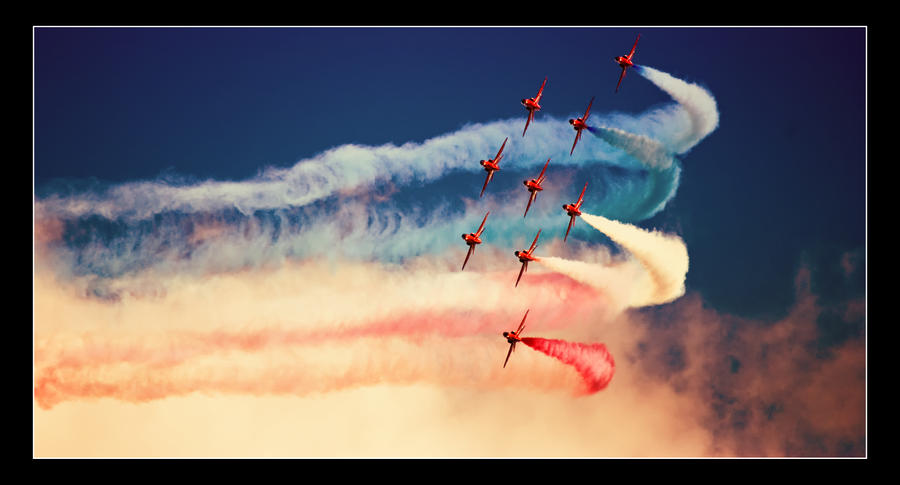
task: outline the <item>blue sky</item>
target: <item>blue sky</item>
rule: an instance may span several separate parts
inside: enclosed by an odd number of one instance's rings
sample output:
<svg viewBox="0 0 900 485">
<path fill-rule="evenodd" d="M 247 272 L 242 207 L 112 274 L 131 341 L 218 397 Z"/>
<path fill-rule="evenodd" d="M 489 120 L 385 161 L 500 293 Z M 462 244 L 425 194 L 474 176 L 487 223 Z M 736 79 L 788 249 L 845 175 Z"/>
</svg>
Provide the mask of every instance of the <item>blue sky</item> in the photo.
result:
<svg viewBox="0 0 900 485">
<path fill-rule="evenodd" d="M 617 94 L 613 92 L 619 70 L 611 59 L 628 51 L 638 31 L 642 35 L 634 61 L 706 87 L 715 97 L 721 119 L 718 129 L 681 158 L 682 171 L 676 196 L 652 219 L 632 222 L 679 233 L 692 252 L 687 287 L 700 291 L 712 304 L 739 314 L 777 316 L 791 304 L 793 279 L 801 262 L 824 251 L 833 257 L 865 246 L 866 31 L 861 28 L 564 28 L 36 28 L 35 33 L 34 88 L 34 185 L 38 196 L 58 189 L 61 180 L 112 183 L 155 179 L 161 175 L 200 180 L 246 180 L 267 167 L 291 167 L 298 161 L 348 143 L 371 145 L 420 143 L 469 125 L 525 116 L 518 100 L 534 94 L 545 76 L 549 78 L 540 116 L 566 118 L 582 112 L 591 96 L 597 96 L 591 114 L 640 114 L 670 101 L 668 95 L 631 71 Z"/>
</svg>

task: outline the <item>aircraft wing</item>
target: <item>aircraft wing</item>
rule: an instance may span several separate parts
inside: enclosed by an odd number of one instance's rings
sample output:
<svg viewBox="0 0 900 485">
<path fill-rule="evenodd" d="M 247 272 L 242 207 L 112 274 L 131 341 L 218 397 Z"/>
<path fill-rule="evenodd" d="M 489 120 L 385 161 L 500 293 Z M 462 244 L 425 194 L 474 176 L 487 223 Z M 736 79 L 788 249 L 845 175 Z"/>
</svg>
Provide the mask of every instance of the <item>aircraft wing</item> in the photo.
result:
<svg viewBox="0 0 900 485">
<path fill-rule="evenodd" d="M 522 266 L 518 275 L 517 280 L 515 286 L 517 287 L 523 273 L 527 267 L 527 261 L 522 263 Z"/>
<path fill-rule="evenodd" d="M 515 343 L 511 343 L 510 346 L 510 347 L 505 360 L 504 363 L 503 367 L 505 368 L 508 362 L 510 356 L 514 349 L 515 345 Z"/>
<path fill-rule="evenodd" d="M 537 94 L 534 99 L 536 104 L 539 104 L 540 99 L 542 96 L 542 92 L 547 81 L 547 80 L 546 76 Z"/>
<path fill-rule="evenodd" d="M 529 112 L 525 127 L 523 131 L 523 138 L 531 121 L 533 120 L 534 116 L 534 110 L 530 109 L 529 108 Z"/>
<path fill-rule="evenodd" d="M 535 249 L 537 241 L 539 237 L 541 231 L 540 228 L 533 242 L 528 251 L 529 256 L 534 249 Z"/>
<path fill-rule="evenodd" d="M 538 180 L 538 184 L 542 183 L 544 179 L 545 175 L 545 172 L 550 160 L 550 158 L 549 157 L 539 176 L 537 180 Z"/>
<path fill-rule="evenodd" d="M 581 130 L 577 131 L 575 139 L 573 143 L 573 145 L 570 151 L 570 157 L 574 151 L 574 149 L 581 135 Z"/>
<path fill-rule="evenodd" d="M 589 115 L 592 103 L 594 99 L 594 97 L 592 97 L 591 101 L 590 101 L 585 113 L 584 118 L 583 116 L 583 121 L 587 122 L 586 121 Z"/>
<path fill-rule="evenodd" d="M 525 325 L 525 321 L 530 310 L 531 309 L 528 309 L 523 317 L 523 319 L 520 324 L 516 332 L 517 336 L 521 337 L 521 333 L 524 329 Z"/>
<path fill-rule="evenodd" d="M 633 55 L 636 49 L 636 47 L 640 38 L 640 34 L 638 34 L 635 43 L 630 52 L 628 56 L 629 61 Z"/>
<path fill-rule="evenodd" d="M 464 270 L 466 264 L 469 258 L 474 251 L 475 247 L 475 245 L 470 245 L 468 249 L 468 251 L 461 270 Z"/>
<path fill-rule="evenodd" d="M 487 218 L 490 213 L 490 211 L 488 211 L 485 216 L 483 220 L 475 234 L 480 237 L 480 235 L 482 232 L 484 228 L 485 224 Z"/>
<path fill-rule="evenodd" d="M 578 200 L 575 205 L 580 208 L 580 206 L 583 202 L 583 200 L 587 185 L 588 185 L 588 182 L 587 181 L 580 195 Z"/>
<path fill-rule="evenodd" d="M 573 215 L 571 216 L 570 217 L 570 221 L 567 228 L 566 234 L 564 238 L 564 243 L 566 240 L 570 230 L 574 223 L 576 215 Z"/>
<path fill-rule="evenodd" d="M 621 83 L 623 78 L 625 77 L 626 69 L 627 68 L 623 67 L 615 90 L 617 92 Z"/>
<path fill-rule="evenodd" d="M 533 201 L 534 201 L 537 194 L 537 192 L 535 191 L 531 191 L 528 203 L 524 214 L 523 217 L 527 216 L 527 213 L 531 206 Z"/>
<path fill-rule="evenodd" d="M 480 197 L 483 196 L 484 190 L 485 192 L 486 187 L 492 178 L 493 174 L 492 170 L 488 172 L 488 173 L 481 192 Z"/>
<path fill-rule="evenodd" d="M 497 154 L 494 159 L 495 163 L 499 163 L 499 160 L 502 152 L 508 139 L 508 136 L 504 141 L 499 150 Z"/>
</svg>

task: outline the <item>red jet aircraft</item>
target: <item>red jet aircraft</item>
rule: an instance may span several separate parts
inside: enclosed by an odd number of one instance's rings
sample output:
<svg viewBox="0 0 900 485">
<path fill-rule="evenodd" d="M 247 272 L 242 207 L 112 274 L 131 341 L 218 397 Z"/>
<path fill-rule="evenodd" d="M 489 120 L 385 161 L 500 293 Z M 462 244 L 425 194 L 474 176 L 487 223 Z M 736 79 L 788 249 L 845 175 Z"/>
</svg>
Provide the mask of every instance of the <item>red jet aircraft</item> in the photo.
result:
<svg viewBox="0 0 900 485">
<path fill-rule="evenodd" d="M 587 181 L 577 201 L 573 204 L 566 204 L 562 206 L 563 208 L 570 217 L 570 221 L 564 239 L 564 243 L 566 240 L 570 230 L 574 223 L 576 216 L 580 216 L 581 214 L 580 208 L 583 202 L 584 193 L 588 184 Z"/>
<path fill-rule="evenodd" d="M 619 78 L 616 88 L 617 93 L 620 84 L 626 73 L 626 68 L 634 66 L 632 60 L 640 35 L 639 33 L 636 40 L 630 52 L 627 56 L 618 56 L 614 58 L 615 62 L 621 67 L 622 71 Z"/>
<path fill-rule="evenodd" d="M 480 238 L 482 232 L 484 228 L 486 220 L 490 212 L 489 210 L 483 220 L 477 231 L 473 233 L 466 234 L 462 234 L 462 238 L 466 243 L 469 246 L 468 251 L 461 270 L 464 270 L 466 264 L 469 258 L 474 251 L 477 244 L 481 244 L 483 242 Z"/>
<path fill-rule="evenodd" d="M 531 261 L 540 261 L 537 257 L 533 256 L 532 254 L 536 246 L 537 241 L 540 234 L 541 230 L 539 230 L 530 248 L 526 251 L 515 251 L 514 253 L 519 260 L 522 264 L 515 286 L 517 287 L 523 273 L 527 270 L 528 262 Z"/>
<path fill-rule="evenodd" d="M 545 172 L 550 160 L 549 157 L 538 178 L 523 181 L 523 183 L 526 187 L 530 194 L 529 200 L 526 209 L 525 213 L 523 217 L 527 216 L 527 213 L 538 192 L 543 190 L 541 185 L 545 178 Z"/>
<path fill-rule="evenodd" d="M 487 173 L 486 179 L 482 189 L 480 197 L 483 196 L 484 191 L 487 185 L 491 181 L 494 172 L 499 170 L 499 163 L 502 156 L 502 152 L 508 139 L 508 136 L 504 141 L 499 150 L 497 154 L 493 159 L 487 160 L 482 160 L 479 162 L 484 168 Z"/>
<path fill-rule="evenodd" d="M 583 117 L 575 119 L 570 119 L 569 122 L 572 125 L 576 132 L 576 136 L 571 150 L 570 151 L 570 156 L 571 156 L 578 141 L 582 133 L 582 130 L 586 128 L 586 119 L 588 118 L 590 110 L 594 98 L 593 96 Z"/>
<path fill-rule="evenodd" d="M 524 331 L 525 324 L 525 320 L 530 310 L 531 309 L 527 310 L 523 319 L 516 331 L 512 332 L 503 332 L 503 336 L 507 339 L 507 341 L 510 345 L 510 347 L 503 366 L 505 368 L 511 354 L 514 351 L 516 343 L 521 341 L 522 332 Z"/>
<path fill-rule="evenodd" d="M 523 131 L 523 138 L 528 127 L 530 123 L 534 118 L 535 111 L 539 111 L 541 107 L 539 103 L 542 96 L 542 92 L 546 83 L 547 79 L 546 76 L 537 94 L 534 98 L 522 99 L 521 103 L 529 113 L 525 127 Z"/>
</svg>

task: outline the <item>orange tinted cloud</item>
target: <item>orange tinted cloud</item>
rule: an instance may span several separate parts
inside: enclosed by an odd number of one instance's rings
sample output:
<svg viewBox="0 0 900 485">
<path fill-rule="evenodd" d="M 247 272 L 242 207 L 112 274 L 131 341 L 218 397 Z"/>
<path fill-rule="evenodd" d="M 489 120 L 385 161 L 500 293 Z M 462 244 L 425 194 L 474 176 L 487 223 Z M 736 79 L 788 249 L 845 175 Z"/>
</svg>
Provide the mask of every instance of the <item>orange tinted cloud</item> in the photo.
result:
<svg viewBox="0 0 900 485">
<path fill-rule="evenodd" d="M 797 302 L 789 315 L 776 323 L 756 322 L 722 314 L 704 306 L 700 296 L 690 293 L 669 304 L 633 311 L 612 304 L 612 295 L 538 268 L 513 292 L 515 268 L 467 274 L 456 271 L 456 264 L 423 258 L 404 267 L 307 263 L 204 277 L 179 276 L 164 283 L 165 292 L 125 292 L 119 301 L 98 301 L 38 270 L 35 281 L 35 456 L 859 456 L 865 435 L 865 348 L 855 339 L 834 348 L 824 357 L 816 354 L 817 320 L 823 309 L 800 274 Z M 602 391 L 586 396 L 578 394 L 584 383 L 575 368 L 523 346 L 502 369 L 507 344 L 499 333 L 514 327 L 530 307 L 528 336 L 603 343 L 616 360 L 615 376 Z M 851 300 L 840 315 L 858 318 L 865 306 Z"/>
</svg>

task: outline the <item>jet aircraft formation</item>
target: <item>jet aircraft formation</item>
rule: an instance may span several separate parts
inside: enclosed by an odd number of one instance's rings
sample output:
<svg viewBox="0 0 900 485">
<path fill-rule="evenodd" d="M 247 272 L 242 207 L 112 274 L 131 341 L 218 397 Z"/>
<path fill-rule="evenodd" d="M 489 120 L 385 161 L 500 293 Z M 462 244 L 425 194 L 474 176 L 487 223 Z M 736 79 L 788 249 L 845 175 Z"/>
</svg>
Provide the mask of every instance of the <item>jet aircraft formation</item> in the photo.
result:
<svg viewBox="0 0 900 485">
<path fill-rule="evenodd" d="M 485 191 L 495 172 L 499 171 L 503 151 L 510 138 L 506 136 L 494 158 L 479 161 L 487 174 L 479 196 L 483 197 Z M 524 137 L 530 124 L 534 119 L 536 112 L 542 110 L 540 104 L 547 81 L 546 76 L 535 97 L 522 99 L 521 103 L 528 112 L 522 135 Z M 538 177 L 522 182 L 530 194 L 523 218 L 527 216 L 528 211 L 535 200 L 538 192 L 542 191 L 547 169 L 550 162 L 549 157 Z M 528 263 L 540 259 L 533 255 L 541 230 L 539 229 L 529 249 L 515 251 L 514 254 L 522 265 L 515 283 L 516 288 L 527 269 Z M 570 218 L 564 238 L 565 243 L 577 216 L 581 215 L 581 209 L 588 183 L 586 182 L 577 201 L 571 204 L 564 204 L 562 208 Z M 465 267 L 476 246 L 482 243 L 481 235 L 485 228 L 485 224 L 490 211 L 488 211 L 477 230 L 473 233 L 463 234 L 462 238 L 469 247 L 461 271 Z M 582 117 L 568 120 L 576 133 L 570 153 L 571 157 L 583 131 L 587 126 L 587 121 L 595 97 L 592 97 Z M 622 70 L 614 92 L 618 92 L 627 68 L 634 67 L 633 58 L 640 35 L 639 33 L 631 50 L 626 56 L 617 56 L 613 58 Z M 514 348 L 516 343 L 522 341 L 522 335 L 529 310 L 526 310 L 525 316 L 516 331 L 502 332 L 510 347 L 503 365 L 504 369 Z"/>
</svg>

